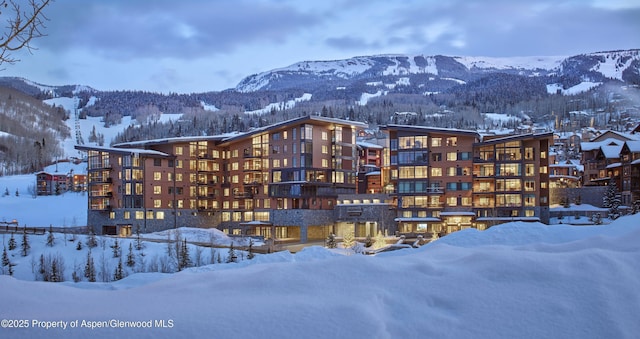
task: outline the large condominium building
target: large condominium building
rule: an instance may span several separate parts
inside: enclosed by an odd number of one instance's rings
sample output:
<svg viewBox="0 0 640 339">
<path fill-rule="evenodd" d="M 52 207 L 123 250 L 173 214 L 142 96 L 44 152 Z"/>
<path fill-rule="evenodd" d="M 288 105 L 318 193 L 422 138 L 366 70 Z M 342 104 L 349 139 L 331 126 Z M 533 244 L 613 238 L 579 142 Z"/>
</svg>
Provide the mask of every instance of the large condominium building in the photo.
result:
<svg viewBox="0 0 640 339">
<path fill-rule="evenodd" d="M 515 220 L 533 220 L 548 221 L 548 150 L 553 134 L 529 134 L 495 138 L 484 138 L 475 131 L 396 125 L 389 125 L 382 128 L 389 136 L 388 160 L 383 168 L 382 180 L 386 183 L 387 191 L 393 195 L 397 209 L 398 228 L 401 233 L 440 232 L 448 233 L 470 227 L 484 229 L 494 224 Z"/>
<path fill-rule="evenodd" d="M 280 123 L 246 133 L 218 136 L 171 138 L 118 144 L 110 147 L 76 146 L 79 150 L 88 151 L 88 225 L 98 233 L 127 234 L 139 228 L 143 233 L 183 226 L 216 227 L 234 234 L 253 234 L 271 237 L 274 231 L 277 238 L 293 238 L 305 241 L 324 238 L 332 231 L 334 207 L 338 194 L 355 194 L 357 160 L 356 129 L 367 127 L 361 123 L 318 117 L 304 117 Z"/>
</svg>

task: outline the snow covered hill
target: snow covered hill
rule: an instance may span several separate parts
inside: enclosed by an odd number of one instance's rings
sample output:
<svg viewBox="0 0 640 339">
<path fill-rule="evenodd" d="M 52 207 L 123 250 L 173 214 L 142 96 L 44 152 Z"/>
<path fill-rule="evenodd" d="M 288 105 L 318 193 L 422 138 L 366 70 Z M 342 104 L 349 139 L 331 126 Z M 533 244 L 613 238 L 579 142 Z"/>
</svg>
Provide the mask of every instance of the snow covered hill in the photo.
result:
<svg viewBox="0 0 640 339">
<path fill-rule="evenodd" d="M 640 214 L 621 218 L 609 225 L 580 227 L 518 223 L 504 224 L 485 231 L 468 230 L 457 232 L 418 249 L 406 249 L 375 256 L 338 256 L 321 247 L 310 247 L 294 255 L 287 252 L 274 253 L 236 264 L 214 264 L 185 270 L 175 274 L 137 273 L 110 284 L 28 282 L 0 275 L 0 299 L 5 307 L 0 308 L 3 336 L 39 338 L 108 338 L 117 337 L 195 338 L 498 338 L 635 338 L 640 330 L 636 315 L 640 312 L 640 296 L 635 289 L 639 283 Z"/>
<path fill-rule="evenodd" d="M 437 80 L 450 82 L 450 86 L 466 82 L 491 73 L 505 73 L 517 75 L 546 77 L 548 84 L 559 84 L 565 88 L 574 86 L 583 81 L 592 82 L 601 82 L 607 79 L 614 79 L 636 84 L 640 83 L 640 50 L 600 52 L 573 56 L 515 57 L 507 58 L 462 56 L 386 55 L 364 56 L 332 61 L 307 61 L 249 76 L 244 79 L 236 86 L 236 90 L 243 92 L 266 90 L 281 90 L 291 88 L 300 88 L 308 90 L 321 86 L 320 81 L 331 88 L 353 86 L 361 81 L 387 83 L 395 83 L 401 76 L 409 80 L 404 84 L 419 87 Z"/>
</svg>

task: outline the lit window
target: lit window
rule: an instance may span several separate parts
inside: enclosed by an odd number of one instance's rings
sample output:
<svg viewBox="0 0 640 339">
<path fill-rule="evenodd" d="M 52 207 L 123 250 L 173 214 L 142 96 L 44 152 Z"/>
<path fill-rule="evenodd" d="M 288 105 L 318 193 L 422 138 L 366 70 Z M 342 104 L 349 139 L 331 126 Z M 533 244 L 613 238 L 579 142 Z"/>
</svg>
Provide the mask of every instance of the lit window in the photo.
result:
<svg viewBox="0 0 640 339">
<path fill-rule="evenodd" d="M 438 168 L 432 167 L 431 170 L 431 176 L 434 177 L 438 176 L 442 176 L 442 168 Z"/>
<path fill-rule="evenodd" d="M 157 181 L 161 180 L 162 175 L 161 172 L 154 172 L 154 180 Z"/>
<path fill-rule="evenodd" d="M 164 211 L 157 211 L 156 214 L 156 219 L 164 219 Z"/>
</svg>

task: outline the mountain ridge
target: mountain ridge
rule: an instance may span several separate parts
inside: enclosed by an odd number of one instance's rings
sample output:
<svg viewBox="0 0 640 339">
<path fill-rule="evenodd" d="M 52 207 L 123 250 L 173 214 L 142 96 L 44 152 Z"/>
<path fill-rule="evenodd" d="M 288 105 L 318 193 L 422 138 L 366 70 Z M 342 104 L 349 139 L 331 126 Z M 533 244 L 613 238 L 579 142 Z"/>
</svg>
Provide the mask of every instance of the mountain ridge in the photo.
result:
<svg viewBox="0 0 640 339">
<path fill-rule="evenodd" d="M 280 90 L 296 88 L 307 89 L 315 81 L 322 80 L 337 86 L 349 86 L 363 79 L 371 79 L 389 77 L 431 75 L 436 79 L 467 82 L 487 74 L 496 72 L 527 76 L 540 76 L 548 78 L 547 84 L 563 82 L 563 78 L 588 77 L 593 81 L 599 81 L 609 78 L 640 85 L 640 49 L 631 49 L 588 53 L 565 57 L 561 56 L 487 57 L 464 56 L 389 54 L 353 57 L 348 59 L 321 61 L 301 61 L 288 66 L 250 75 L 241 80 L 234 90 L 241 92 L 249 92 L 265 90 Z M 428 81 L 418 80 L 420 85 L 427 86 Z M 611 70 L 611 62 L 615 63 L 615 70 Z"/>
</svg>

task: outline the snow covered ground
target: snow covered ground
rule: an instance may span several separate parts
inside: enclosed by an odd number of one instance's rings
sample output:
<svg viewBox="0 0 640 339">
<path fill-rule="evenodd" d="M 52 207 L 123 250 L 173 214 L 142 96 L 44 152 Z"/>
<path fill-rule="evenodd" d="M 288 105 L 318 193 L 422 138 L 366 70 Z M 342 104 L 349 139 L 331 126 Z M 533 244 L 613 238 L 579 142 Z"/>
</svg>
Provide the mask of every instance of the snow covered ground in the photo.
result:
<svg viewBox="0 0 640 339">
<path fill-rule="evenodd" d="M 187 269 L 174 274 L 136 273 L 114 283 L 52 283 L 28 281 L 0 275 L 0 319 L 4 319 L 0 331 L 2 337 L 63 338 L 151 337 L 156 338 L 441 338 L 636 338 L 639 330 L 640 294 L 636 293 L 640 282 L 640 218 L 639 214 L 621 218 L 605 226 L 549 226 L 537 223 L 508 223 L 485 231 L 465 230 L 449 235 L 418 249 L 407 249 L 371 256 L 357 255 L 343 256 L 320 247 L 309 247 L 298 253 L 278 252 L 235 263 L 206 265 Z M 67 258 L 69 250 L 87 256 L 87 248 L 79 251 L 69 244 L 58 243 L 54 247 Z M 166 245 L 146 242 L 147 259 L 165 250 Z M 11 256 L 31 276 L 31 263 L 21 261 L 18 247 Z M 46 236 L 32 239 L 33 251 L 44 246 Z"/>
</svg>

